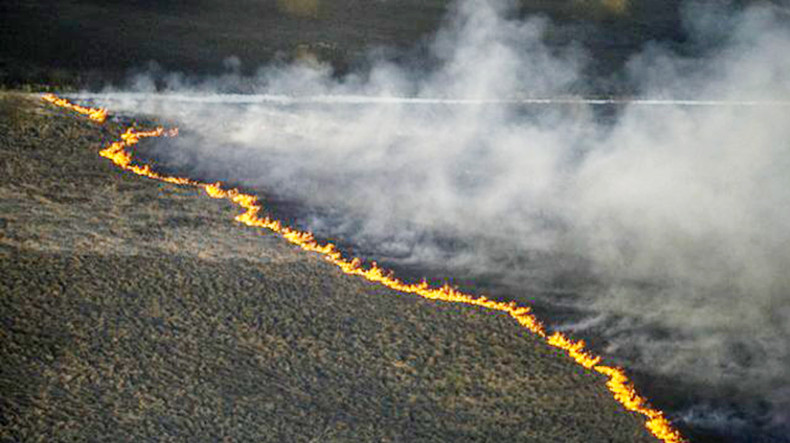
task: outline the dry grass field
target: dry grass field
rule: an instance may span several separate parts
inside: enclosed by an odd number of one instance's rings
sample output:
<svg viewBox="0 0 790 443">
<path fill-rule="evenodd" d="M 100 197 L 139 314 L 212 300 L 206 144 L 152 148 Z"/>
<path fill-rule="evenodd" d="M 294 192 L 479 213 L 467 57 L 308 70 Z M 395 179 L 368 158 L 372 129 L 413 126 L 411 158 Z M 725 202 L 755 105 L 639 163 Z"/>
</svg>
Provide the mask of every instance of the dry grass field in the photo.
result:
<svg viewBox="0 0 790 443">
<path fill-rule="evenodd" d="M 653 442 L 640 417 L 624 412 L 607 391 L 603 377 L 586 371 L 517 326 L 512 319 L 479 309 L 417 299 L 345 275 L 316 256 L 298 251 L 276 236 L 231 223 L 235 210 L 227 202 L 210 199 L 195 189 L 159 183 L 119 171 L 95 153 L 121 131 L 117 123 L 99 125 L 46 105 L 33 96 L 7 93 L 0 96 L 0 276 L 0 441 L 516 441 L 539 442 Z"/>
</svg>

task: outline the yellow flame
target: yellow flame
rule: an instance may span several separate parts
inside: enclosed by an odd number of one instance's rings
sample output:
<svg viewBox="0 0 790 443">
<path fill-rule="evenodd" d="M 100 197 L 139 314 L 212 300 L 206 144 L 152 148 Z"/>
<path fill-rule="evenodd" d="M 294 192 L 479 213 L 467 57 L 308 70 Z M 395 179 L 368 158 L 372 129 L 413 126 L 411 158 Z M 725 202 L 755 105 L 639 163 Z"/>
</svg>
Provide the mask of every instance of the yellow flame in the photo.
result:
<svg viewBox="0 0 790 443">
<path fill-rule="evenodd" d="M 90 108 L 84 107 L 70 103 L 67 99 L 60 98 L 53 94 L 50 93 L 42 95 L 42 99 L 62 108 L 70 109 L 81 114 L 88 116 L 91 120 L 102 123 L 106 120 L 107 114 L 107 110 L 103 108 Z"/>
<path fill-rule="evenodd" d="M 588 369 L 592 369 L 600 362 L 601 358 L 597 356 L 595 356 L 584 350 L 585 342 L 581 340 L 575 342 L 559 332 L 556 332 L 547 338 L 547 343 L 555 347 L 566 350 L 571 357 L 579 364 Z"/>
<path fill-rule="evenodd" d="M 657 438 L 667 443 L 680 443 L 686 441 L 664 416 L 663 412 L 649 406 L 646 398 L 639 395 L 622 368 L 599 365 L 601 358 L 586 350 L 584 340 L 575 341 L 559 332 L 548 335 L 542 323 L 531 312 L 531 308 L 518 305 L 515 301 L 504 302 L 464 293 L 446 284 L 438 288 L 432 287 L 424 280 L 419 283 L 406 283 L 396 278 L 392 272 L 381 268 L 374 261 L 367 269 L 359 258 L 345 258 L 333 243 L 319 243 L 310 232 L 299 231 L 260 214 L 262 208 L 256 196 L 243 193 L 236 189 L 225 189 L 221 183 L 204 183 L 187 178 L 163 175 L 155 171 L 148 165 L 138 165 L 133 162 L 133 155 L 129 149 L 144 138 L 178 136 L 178 129 L 167 130 L 160 128 L 142 132 L 130 127 L 120 136 L 121 140 L 112 143 L 99 153 L 121 168 L 142 176 L 174 184 L 195 186 L 201 188 L 212 198 L 230 200 L 244 210 L 234 220 L 251 227 L 264 228 L 279 234 L 287 240 L 304 250 L 317 253 L 349 275 L 356 275 L 400 292 L 414 294 L 427 299 L 472 305 L 508 314 L 523 327 L 545 340 L 548 345 L 566 352 L 571 359 L 584 368 L 598 372 L 609 378 L 606 384 L 613 396 L 626 410 L 638 413 L 646 417 L 645 427 Z M 94 119 L 93 113 L 100 111 L 74 105 L 48 93 L 43 99 L 58 106 L 73 110 Z M 102 115 L 106 116 L 106 111 L 102 109 Z"/>
</svg>

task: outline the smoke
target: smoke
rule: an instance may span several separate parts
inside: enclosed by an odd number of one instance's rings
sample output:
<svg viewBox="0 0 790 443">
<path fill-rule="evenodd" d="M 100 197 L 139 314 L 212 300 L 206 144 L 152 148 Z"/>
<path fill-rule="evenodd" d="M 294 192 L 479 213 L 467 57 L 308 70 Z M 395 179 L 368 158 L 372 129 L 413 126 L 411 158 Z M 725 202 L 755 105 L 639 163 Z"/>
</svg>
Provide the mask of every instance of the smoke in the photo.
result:
<svg viewBox="0 0 790 443">
<path fill-rule="evenodd" d="M 766 5 L 727 11 L 697 2 L 683 8 L 691 53 L 682 56 L 662 42 L 651 43 L 628 61 L 621 74 L 642 98 L 665 101 L 622 103 L 601 108 L 572 95 L 592 81 L 586 69 L 592 60 L 581 45 L 549 46 L 543 42 L 554 26 L 546 17 L 519 18 L 509 2 L 460 0 L 430 44 L 433 69 L 406 68 L 373 56 L 368 70 L 336 78 L 329 67 L 315 61 L 265 67 L 253 78 L 239 76 L 239 59 L 229 59 L 227 76 L 192 81 L 182 74 L 159 75 L 165 94 L 121 94 L 111 90 L 99 98 L 112 109 L 155 114 L 180 123 L 184 137 L 154 154 L 160 163 L 198 176 L 226 179 L 299 204 L 303 209 L 299 223 L 325 237 L 343 239 L 359 250 L 397 265 L 439 269 L 495 287 L 511 298 L 525 298 L 577 310 L 579 314 L 560 327 L 603 338 L 608 347 L 602 351 L 632 369 L 699 387 L 674 415 L 690 425 L 721 428 L 733 434 L 782 435 L 790 429 L 790 327 L 790 30 L 783 9 Z M 136 92 L 154 92 L 151 77 L 135 78 Z M 534 98 L 563 98 L 566 104 L 529 104 Z M 254 92 L 246 96 L 217 94 L 237 91 Z"/>
</svg>

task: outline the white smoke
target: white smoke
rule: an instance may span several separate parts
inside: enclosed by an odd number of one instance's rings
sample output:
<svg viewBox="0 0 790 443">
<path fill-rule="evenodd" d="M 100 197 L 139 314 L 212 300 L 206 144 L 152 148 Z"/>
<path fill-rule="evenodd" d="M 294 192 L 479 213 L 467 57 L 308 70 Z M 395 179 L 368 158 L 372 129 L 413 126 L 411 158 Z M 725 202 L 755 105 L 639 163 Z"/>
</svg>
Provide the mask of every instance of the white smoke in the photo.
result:
<svg viewBox="0 0 790 443">
<path fill-rule="evenodd" d="M 272 191 L 316 210 L 305 223 L 323 235 L 348 239 L 404 263 L 428 264 L 441 261 L 441 266 L 477 275 L 497 274 L 518 298 L 522 291 L 547 296 L 568 271 L 591 279 L 572 291 L 571 303 L 589 312 L 594 321 L 579 322 L 607 336 L 612 356 L 646 371 L 714 385 L 723 384 L 754 393 L 772 404 L 773 425 L 786 427 L 790 373 L 790 105 L 790 27 L 780 9 L 763 6 L 728 15 L 695 3 L 687 8 L 689 33 L 706 52 L 685 58 L 656 42 L 628 62 L 625 74 L 641 93 L 631 105 L 621 103 L 615 115 L 605 116 L 595 108 L 601 101 L 587 102 L 569 94 L 582 81 L 589 56 L 575 44 L 560 50 L 542 43 L 551 24 L 543 18 L 516 19 L 507 2 L 461 0 L 431 45 L 439 68 L 417 73 L 379 59 L 369 71 L 334 79 L 329 66 L 308 64 L 263 68 L 254 80 L 233 74 L 207 82 L 192 82 L 171 74 L 164 94 L 123 95 L 110 92 L 100 98 L 112 110 L 151 113 L 180 122 L 187 136 L 177 149 L 159 154 L 163 162 L 187 167 L 196 174 L 222 173 L 243 184 Z M 467 242 L 469 246 L 449 250 L 429 241 L 436 233 Z M 254 90 L 259 95 L 227 96 L 217 92 L 239 89 Z M 540 106 L 553 98 L 565 105 Z M 136 84 L 152 88 L 143 76 Z M 656 328 L 670 332 L 656 337 Z M 699 408 L 685 415 L 699 417 Z"/>
</svg>

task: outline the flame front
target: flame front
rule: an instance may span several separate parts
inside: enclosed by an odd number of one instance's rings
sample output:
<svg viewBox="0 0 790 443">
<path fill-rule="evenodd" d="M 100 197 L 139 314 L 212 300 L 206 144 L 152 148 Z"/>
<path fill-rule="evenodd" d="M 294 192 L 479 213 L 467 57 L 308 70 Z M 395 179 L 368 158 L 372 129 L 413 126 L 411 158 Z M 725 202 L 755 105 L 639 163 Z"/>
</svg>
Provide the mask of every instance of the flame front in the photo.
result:
<svg viewBox="0 0 790 443">
<path fill-rule="evenodd" d="M 121 136 L 121 140 L 112 143 L 98 153 L 121 168 L 139 175 L 165 182 L 202 188 L 209 197 L 230 200 L 244 210 L 234 220 L 251 227 L 264 228 L 279 234 L 284 238 L 304 250 L 317 253 L 349 275 L 356 275 L 395 290 L 416 295 L 428 299 L 476 306 L 508 314 L 522 326 L 541 338 L 550 346 L 564 351 L 574 362 L 588 370 L 593 370 L 608 377 L 606 385 L 614 397 L 626 410 L 638 413 L 646 417 L 645 427 L 657 438 L 667 443 L 678 443 L 686 441 L 659 409 L 650 408 L 646 398 L 639 395 L 623 369 L 598 364 L 602 359 L 585 350 L 584 340 L 575 341 L 558 331 L 548 335 L 544 326 L 531 312 L 531 308 L 516 303 L 491 300 L 483 296 L 475 296 L 464 293 L 446 284 L 438 288 L 432 287 L 425 281 L 418 283 L 406 283 L 396 278 L 392 272 L 381 268 L 374 261 L 367 269 L 359 258 L 345 258 L 333 243 L 322 244 L 316 241 L 312 233 L 296 230 L 268 217 L 260 215 L 262 208 L 256 196 L 243 193 L 236 189 L 225 189 L 221 183 L 204 183 L 187 178 L 163 175 L 155 171 L 148 165 L 135 164 L 130 148 L 145 138 L 178 136 L 178 129 L 166 130 L 160 127 L 150 131 L 140 132 L 130 127 Z M 41 98 L 55 105 L 72 110 L 102 123 L 108 115 L 105 109 L 84 108 L 52 94 L 46 94 Z"/>
<path fill-rule="evenodd" d="M 107 110 L 103 108 L 92 108 L 84 107 L 70 103 L 68 100 L 58 97 L 54 94 L 49 93 L 43 95 L 42 99 L 62 108 L 66 108 L 87 116 L 92 120 L 101 123 L 105 121 L 107 117 Z"/>
</svg>

